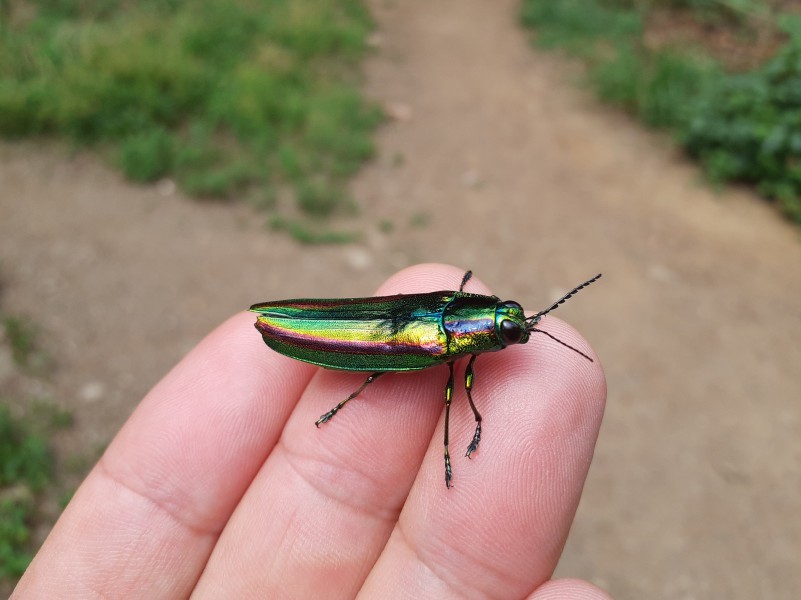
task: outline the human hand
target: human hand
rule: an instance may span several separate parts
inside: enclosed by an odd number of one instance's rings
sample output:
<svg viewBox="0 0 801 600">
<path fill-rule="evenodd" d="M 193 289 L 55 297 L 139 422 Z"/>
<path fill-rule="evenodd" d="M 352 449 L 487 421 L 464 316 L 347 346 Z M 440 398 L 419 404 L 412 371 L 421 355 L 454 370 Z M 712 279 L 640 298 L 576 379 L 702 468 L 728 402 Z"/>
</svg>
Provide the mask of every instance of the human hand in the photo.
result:
<svg viewBox="0 0 801 600">
<path fill-rule="evenodd" d="M 471 460 L 463 457 L 475 426 L 463 390 L 458 384 L 451 412 L 451 447 L 455 488 L 445 488 L 442 459 L 443 393 L 448 371 L 444 367 L 408 374 L 390 374 L 380 378 L 330 422 L 315 430 L 314 421 L 363 382 L 365 374 L 328 371 L 281 356 L 266 347 L 253 327 L 254 315 L 242 312 L 210 334 L 146 396 L 74 496 L 11 598 L 175 598 L 189 596 L 219 598 L 472 598 L 601 599 L 608 595 L 578 579 L 549 581 L 566 540 L 592 456 L 607 392 L 601 367 L 541 335 L 527 343 L 477 358 L 473 397 L 484 419 L 482 444 Z M 379 294 L 421 292 L 456 288 L 464 272 L 452 267 L 425 265 L 404 270 L 381 287 Z M 550 316 L 540 325 L 574 347 L 588 349 L 587 343 L 570 327 Z M 475 278 L 468 287 L 470 292 L 488 293 Z"/>
</svg>

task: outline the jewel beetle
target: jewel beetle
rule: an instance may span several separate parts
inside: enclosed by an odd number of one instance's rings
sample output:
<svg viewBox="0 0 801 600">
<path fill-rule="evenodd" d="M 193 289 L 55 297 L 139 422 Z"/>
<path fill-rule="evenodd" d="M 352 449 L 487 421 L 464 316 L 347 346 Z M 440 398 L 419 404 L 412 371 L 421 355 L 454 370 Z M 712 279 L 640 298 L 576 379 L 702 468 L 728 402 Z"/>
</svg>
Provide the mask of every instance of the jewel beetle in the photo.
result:
<svg viewBox="0 0 801 600">
<path fill-rule="evenodd" d="M 291 299 L 254 304 L 249 310 L 258 314 L 255 326 L 269 347 L 283 355 L 329 369 L 370 373 L 362 385 L 316 421 L 316 427 L 327 422 L 348 402 L 359 395 L 370 384 L 385 373 L 421 370 L 443 364 L 450 369 L 445 391 L 444 459 L 446 487 L 452 486 L 452 471 L 449 452 L 449 416 L 454 387 L 454 361 L 470 355 L 465 374 L 465 390 L 476 424 L 475 433 L 466 453 L 468 459 L 477 448 L 481 437 L 482 418 L 473 401 L 472 392 L 476 357 L 481 353 L 499 351 L 511 345 L 527 343 L 532 333 L 541 333 L 591 361 L 588 355 L 537 327 L 541 319 L 579 291 L 600 278 L 599 274 L 571 290 L 546 309 L 526 318 L 522 305 L 514 301 L 501 301 L 498 297 L 464 292 L 464 288 L 473 274 L 467 270 L 458 290 L 359 298 L 329 299 Z"/>
</svg>

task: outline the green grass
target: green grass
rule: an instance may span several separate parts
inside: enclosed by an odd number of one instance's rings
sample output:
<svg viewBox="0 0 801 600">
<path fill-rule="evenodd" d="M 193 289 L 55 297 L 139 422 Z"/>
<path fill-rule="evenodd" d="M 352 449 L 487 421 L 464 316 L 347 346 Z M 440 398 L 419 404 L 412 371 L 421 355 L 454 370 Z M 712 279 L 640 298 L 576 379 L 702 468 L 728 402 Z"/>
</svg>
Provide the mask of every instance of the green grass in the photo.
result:
<svg viewBox="0 0 801 600">
<path fill-rule="evenodd" d="M 0 320 L 4 329 L 6 338 L 11 350 L 14 362 L 17 366 L 24 367 L 28 367 L 36 350 L 35 344 L 36 330 L 32 323 L 22 318 L 4 315 L 0 314 Z"/>
<path fill-rule="evenodd" d="M 540 0 L 528 0 L 524 5 L 522 16 L 524 24 L 537 30 L 537 43 L 543 46 L 561 48 L 582 59 L 588 67 L 587 79 L 600 98 L 635 115 L 649 125 L 657 127 L 680 127 L 689 119 L 693 102 L 708 88 L 714 85 L 721 72 L 719 66 L 711 59 L 695 49 L 669 48 L 656 52 L 649 51 L 642 42 L 645 15 L 636 9 L 636 3 L 620 2 L 605 2 L 601 0 L 567 0 L 551 3 Z"/>
<path fill-rule="evenodd" d="M 44 373 L 51 364 L 51 358 L 36 342 L 38 330 L 36 326 L 31 320 L 9 315 L 0 310 L 0 341 L 4 339 L 9 348 L 14 364 L 26 373 L 31 375 Z"/>
<path fill-rule="evenodd" d="M 741 181 L 755 184 L 764 196 L 775 199 L 789 217 L 801 224 L 801 46 L 788 45 L 777 57 L 755 72 L 730 77 L 701 101 L 687 128 L 682 131 L 682 140 L 691 155 L 699 159 L 713 181 Z"/>
<path fill-rule="evenodd" d="M 0 580 L 19 577 L 26 568 L 32 557 L 30 544 L 31 528 L 36 516 L 35 496 L 51 482 L 53 461 L 43 437 L 34 433 L 29 425 L 11 415 L 9 407 L 0 400 Z"/>
<path fill-rule="evenodd" d="M 560 2 L 526 0 L 521 14 L 524 24 L 534 29 L 540 46 L 561 48 L 587 64 L 587 79 L 600 98 L 635 115 L 649 126 L 670 129 L 690 155 L 698 159 L 712 182 L 749 182 L 768 198 L 775 199 L 788 216 L 801 224 L 801 41 L 801 19 L 797 16 L 772 14 L 768 3 L 751 0 L 681 0 L 648 2 L 600 0 L 564 0 Z M 714 22 L 735 31 L 755 15 L 761 20 L 774 19 L 774 27 L 784 29 L 788 40 L 771 61 L 747 73 L 729 73 L 701 47 L 670 45 L 657 48 L 648 47 L 643 39 L 650 7 L 690 9 L 701 22 Z"/>
<path fill-rule="evenodd" d="M 430 224 L 431 218 L 430 214 L 426 212 L 417 212 L 410 217 L 409 222 L 409 226 L 413 228 L 420 229 L 427 227 Z"/>
<path fill-rule="evenodd" d="M 640 35 L 642 28 L 642 19 L 639 13 L 616 3 L 595 1 L 575 0 L 561 0 L 557 2 L 547 2 L 543 0 L 527 0 L 522 7 L 522 20 L 525 26 L 538 28 L 538 43 L 543 47 L 567 49 L 573 54 L 587 58 L 591 57 L 598 51 L 597 42 L 617 42 L 626 41 Z"/>
<path fill-rule="evenodd" d="M 360 240 L 359 233 L 335 231 L 327 227 L 312 223 L 307 221 L 277 216 L 270 221 L 270 226 L 273 230 L 282 231 L 286 231 L 295 239 L 304 244 L 310 245 L 331 244 L 345 244 Z"/>
<path fill-rule="evenodd" d="M 71 427 L 73 423 L 72 414 L 43 399 L 16 396 L 13 386 L 0 395 L 0 589 L 8 589 L 27 567 L 35 550 L 32 534 L 36 526 L 50 521 L 54 515 L 45 515 L 41 509 L 42 501 L 46 495 L 64 495 L 63 484 L 56 483 L 54 458 L 48 446 L 48 438 L 58 430 Z M 12 355 L 16 371 L 11 381 L 32 380 L 31 368 L 45 352 L 38 345 L 36 328 L 26 319 L 5 315 L 0 311 L 0 324 L 3 330 L 0 341 Z"/>
<path fill-rule="evenodd" d="M 348 209 L 344 183 L 374 152 L 370 134 L 382 117 L 380 111 L 363 100 L 358 93 L 358 68 L 372 20 L 360 0 L 144 0 L 133 4 L 119 0 L 33 0 L 26 4 L 0 2 L 0 136 L 62 136 L 79 145 L 97 148 L 134 181 L 146 183 L 170 175 L 186 193 L 202 197 L 235 198 L 278 187 L 287 189 L 311 217 L 323 218 Z M 308 188 L 313 187 L 317 198 L 308 202 Z"/>
</svg>

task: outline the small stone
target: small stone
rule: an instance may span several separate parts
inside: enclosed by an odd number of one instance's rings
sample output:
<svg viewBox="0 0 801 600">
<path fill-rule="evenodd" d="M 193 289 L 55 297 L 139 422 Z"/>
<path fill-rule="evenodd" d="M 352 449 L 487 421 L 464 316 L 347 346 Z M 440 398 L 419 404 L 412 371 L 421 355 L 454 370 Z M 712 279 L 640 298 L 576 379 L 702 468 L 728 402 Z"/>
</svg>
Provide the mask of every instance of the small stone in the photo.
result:
<svg viewBox="0 0 801 600">
<path fill-rule="evenodd" d="M 168 178 L 164 178 L 159 181 L 156 185 L 157 192 L 161 195 L 165 197 L 173 195 L 176 191 L 176 185 L 173 180 Z"/>
<path fill-rule="evenodd" d="M 482 182 L 479 173 L 475 170 L 471 169 L 463 173 L 461 177 L 461 182 L 467 187 L 472 189 L 476 188 L 480 186 Z"/>
<path fill-rule="evenodd" d="M 651 264 L 648 269 L 648 275 L 650 279 L 665 283 L 672 283 L 675 279 L 675 275 L 670 269 L 663 265 L 659 264 Z"/>
<path fill-rule="evenodd" d="M 372 262 L 371 254 L 364 248 L 355 247 L 347 250 L 345 258 L 351 267 L 357 270 L 364 270 L 370 266 Z"/>
<path fill-rule="evenodd" d="M 412 108 L 407 104 L 396 102 L 389 102 L 384 105 L 384 112 L 391 118 L 397 121 L 405 121 L 410 119 L 412 115 Z"/>
<path fill-rule="evenodd" d="M 101 399 L 105 394 L 105 387 L 103 383 L 96 381 L 85 383 L 82 387 L 81 387 L 78 394 L 80 398 L 86 402 L 95 402 Z"/>
</svg>

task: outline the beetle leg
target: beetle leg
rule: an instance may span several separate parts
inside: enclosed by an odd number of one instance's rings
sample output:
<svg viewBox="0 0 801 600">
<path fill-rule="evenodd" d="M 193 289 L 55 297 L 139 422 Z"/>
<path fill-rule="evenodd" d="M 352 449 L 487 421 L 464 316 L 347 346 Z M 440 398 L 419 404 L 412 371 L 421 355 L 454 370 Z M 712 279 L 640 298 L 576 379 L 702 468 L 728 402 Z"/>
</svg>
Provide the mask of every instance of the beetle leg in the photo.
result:
<svg viewBox="0 0 801 600">
<path fill-rule="evenodd" d="M 477 449 L 481 435 L 481 430 L 482 418 L 473 401 L 471 393 L 474 379 L 474 373 L 473 366 L 476 359 L 477 355 L 472 355 L 465 371 L 465 390 L 476 421 L 476 427 L 473 439 L 468 448 L 466 454 L 469 459 L 472 453 Z"/>
<path fill-rule="evenodd" d="M 467 282 L 471 279 L 472 275 L 472 271 L 468 270 L 463 277 L 459 290 L 459 292 L 462 292 Z"/>
<path fill-rule="evenodd" d="M 321 416 L 315 423 L 316 427 L 318 427 L 322 424 L 328 421 L 349 401 L 358 396 L 369 384 L 373 382 L 386 372 L 376 372 L 367 377 L 367 378 L 363 384 L 354 392 L 350 394 L 347 398 L 339 403 L 329 411 Z"/>
<path fill-rule="evenodd" d="M 448 363 L 449 371 L 449 378 L 445 390 L 445 404 L 446 408 L 445 415 L 444 438 L 445 479 L 446 487 L 451 488 L 452 472 L 449 451 L 449 417 L 450 409 L 454 388 L 454 380 L 453 361 Z"/>
</svg>

